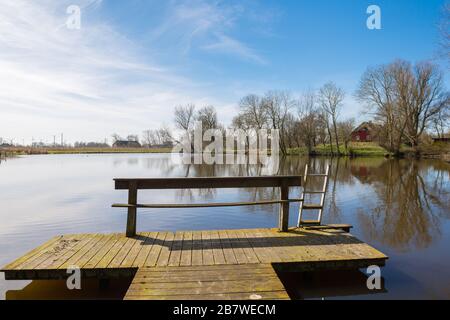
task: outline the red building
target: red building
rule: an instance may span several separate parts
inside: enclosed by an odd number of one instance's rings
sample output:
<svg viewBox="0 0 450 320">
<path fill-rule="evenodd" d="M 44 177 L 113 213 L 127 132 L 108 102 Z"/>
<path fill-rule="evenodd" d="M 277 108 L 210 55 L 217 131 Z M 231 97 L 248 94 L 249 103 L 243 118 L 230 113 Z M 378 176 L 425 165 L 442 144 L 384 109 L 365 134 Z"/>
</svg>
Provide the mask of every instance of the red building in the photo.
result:
<svg viewBox="0 0 450 320">
<path fill-rule="evenodd" d="M 352 132 L 351 137 L 353 142 L 370 142 L 374 141 L 376 133 L 375 126 L 372 122 L 364 122 L 360 125 Z"/>
</svg>

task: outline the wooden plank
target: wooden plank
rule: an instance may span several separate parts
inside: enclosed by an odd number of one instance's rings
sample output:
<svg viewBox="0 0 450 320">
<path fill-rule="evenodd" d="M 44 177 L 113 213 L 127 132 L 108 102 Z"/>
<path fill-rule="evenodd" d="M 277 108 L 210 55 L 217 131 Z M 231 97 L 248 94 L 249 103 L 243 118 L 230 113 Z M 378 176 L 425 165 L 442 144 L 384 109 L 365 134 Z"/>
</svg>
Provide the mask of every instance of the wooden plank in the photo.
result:
<svg viewBox="0 0 450 320">
<path fill-rule="evenodd" d="M 18 268 L 19 266 L 20 265 L 26 262 L 31 262 L 36 258 L 40 256 L 46 249 L 53 245 L 63 237 L 63 236 L 59 235 L 54 237 L 48 241 L 32 250 L 28 252 L 24 255 L 18 259 L 9 264 L 4 267 L 3 266 L 3 270 L 14 269 Z"/>
<path fill-rule="evenodd" d="M 243 293 L 221 294 L 181 295 L 164 295 L 156 296 L 134 295 L 130 294 L 125 297 L 125 300 L 190 300 L 288 300 L 290 299 L 288 295 L 285 291 L 275 291 L 273 292 L 259 292 L 256 294 Z"/>
<path fill-rule="evenodd" d="M 118 190 L 129 189 L 132 184 L 136 183 L 138 189 L 171 189 L 202 188 L 239 188 L 262 187 L 281 187 L 282 185 L 287 186 L 301 186 L 301 176 L 255 176 L 251 177 L 200 177 L 178 178 L 155 178 L 147 179 L 143 178 L 139 179 L 131 178 L 126 178 L 114 179 L 115 183 L 115 189 Z"/>
<path fill-rule="evenodd" d="M 239 230 L 235 230 L 234 232 L 239 241 L 240 246 L 242 247 L 245 254 L 249 263 L 259 263 L 260 261 L 255 253 L 253 248 L 251 244 L 248 240 L 243 231 Z"/>
<path fill-rule="evenodd" d="M 22 270 L 29 270 L 34 269 L 43 262 L 49 259 L 57 259 L 61 255 L 69 248 L 74 246 L 82 239 L 84 235 L 70 235 L 61 238 L 51 246 L 45 249 L 40 256 L 35 259 L 28 261 L 26 261 L 22 264 L 17 267 L 17 269 Z"/>
<path fill-rule="evenodd" d="M 104 239 L 107 240 L 103 243 L 102 241 L 103 246 L 100 248 L 98 250 L 88 261 L 83 267 L 83 268 L 87 269 L 91 269 L 97 267 L 102 259 L 106 256 L 111 249 L 119 240 L 120 239 L 124 237 L 124 235 L 122 234 L 113 234 L 113 236 L 109 239 Z"/>
<path fill-rule="evenodd" d="M 82 254 L 79 259 L 73 262 L 73 264 L 77 264 L 80 268 L 84 268 L 87 263 L 97 254 L 98 254 L 101 249 L 109 242 L 112 241 L 115 235 L 114 234 L 111 234 L 107 235 L 99 235 L 100 240 L 91 248 L 85 252 L 81 252 Z"/>
<path fill-rule="evenodd" d="M 233 250 L 230 240 L 229 240 L 227 232 L 224 230 L 219 230 L 218 233 L 222 247 L 225 260 L 227 264 L 236 264 L 238 263 Z"/>
<path fill-rule="evenodd" d="M 53 255 L 47 259 L 37 266 L 36 265 L 35 269 L 47 269 L 51 270 L 53 269 L 57 269 L 74 255 L 85 246 L 89 244 L 93 239 L 94 237 L 87 235 L 82 235 L 79 242 L 72 246 L 67 246 L 64 250 Z"/>
<path fill-rule="evenodd" d="M 76 266 L 76 267 L 80 268 L 80 266 L 78 262 L 81 258 L 83 256 L 93 248 L 103 237 L 103 235 L 97 234 L 90 236 L 91 241 L 82 248 L 76 252 L 73 256 L 68 259 L 62 264 L 57 268 L 60 269 L 66 269 L 72 266 Z"/>
<path fill-rule="evenodd" d="M 134 266 L 139 267 L 143 267 L 150 253 L 154 243 L 158 234 L 157 232 L 148 232 L 150 233 L 146 233 L 146 238 L 142 248 L 139 252 L 133 264 Z"/>
<path fill-rule="evenodd" d="M 277 276 L 270 264 L 248 264 L 246 265 L 223 265 L 202 266 L 151 268 L 143 268 L 139 269 L 126 294 L 125 299 L 181 299 L 181 298 L 189 300 L 202 298 L 207 299 L 235 298 L 244 299 L 261 299 L 265 297 L 284 299 L 289 298 L 282 283 Z"/>
<path fill-rule="evenodd" d="M 146 232 L 144 233 L 140 233 L 134 238 L 134 242 L 133 246 L 129 251 L 126 256 L 123 260 L 121 264 L 121 267 L 131 267 L 136 266 L 135 261 L 141 250 L 142 250 L 146 247 L 145 243 L 148 241 L 150 232 Z"/>
<path fill-rule="evenodd" d="M 238 264 L 244 264 L 249 262 L 249 261 L 242 247 L 242 243 L 240 242 L 236 233 L 234 230 L 228 230 L 226 231 L 225 231 L 227 235 L 233 251 L 234 255 L 236 258 Z"/>
<path fill-rule="evenodd" d="M 201 231 L 194 231 L 192 234 L 193 238 L 192 259 L 192 265 L 197 266 L 198 266 L 203 264 L 202 243 L 202 235 Z"/>
<path fill-rule="evenodd" d="M 212 231 L 210 232 L 209 232 L 214 259 L 214 264 L 226 264 L 226 261 L 220 240 L 219 235 L 217 231 Z"/>
<path fill-rule="evenodd" d="M 214 263 L 214 255 L 212 246 L 211 235 L 210 233 L 206 231 L 202 231 L 201 233 L 202 239 L 202 248 L 203 264 L 206 265 L 213 265 Z"/>
<path fill-rule="evenodd" d="M 126 239 L 125 243 L 120 249 L 108 265 L 108 268 L 119 268 L 127 255 L 130 251 L 136 242 L 137 240 L 138 242 L 136 235 L 135 237 Z"/>
<path fill-rule="evenodd" d="M 99 262 L 96 266 L 96 268 L 107 268 L 111 263 L 115 257 L 129 239 L 130 238 L 124 237 L 126 236 L 122 236 L 118 238 L 118 239 L 113 245 L 110 249 L 105 255 Z"/>
<path fill-rule="evenodd" d="M 184 232 L 183 236 L 182 249 L 180 263 L 181 266 L 189 266 L 192 264 L 193 246 L 193 233 L 189 231 L 188 232 Z"/>
<path fill-rule="evenodd" d="M 167 235 L 167 232 L 158 232 L 157 237 L 156 237 L 151 250 L 146 260 L 145 265 L 146 266 L 155 266 L 157 263 L 160 254 L 164 244 L 165 239 Z"/>
<path fill-rule="evenodd" d="M 159 266 L 166 266 L 168 265 L 174 238 L 174 233 L 172 232 L 167 232 L 167 234 L 161 249 L 158 260 L 156 265 Z"/>
<path fill-rule="evenodd" d="M 169 260 L 168 265 L 171 266 L 179 266 L 181 257 L 182 247 L 184 232 L 179 232 L 179 231 L 175 233 L 174 239 L 171 247 Z"/>
</svg>

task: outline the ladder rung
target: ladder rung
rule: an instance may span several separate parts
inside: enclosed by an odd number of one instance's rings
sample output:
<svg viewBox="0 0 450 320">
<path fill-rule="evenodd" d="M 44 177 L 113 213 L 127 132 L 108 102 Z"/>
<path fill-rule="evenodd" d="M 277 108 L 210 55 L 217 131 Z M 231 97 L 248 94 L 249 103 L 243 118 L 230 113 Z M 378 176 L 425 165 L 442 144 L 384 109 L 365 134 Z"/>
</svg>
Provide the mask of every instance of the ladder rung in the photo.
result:
<svg viewBox="0 0 450 320">
<path fill-rule="evenodd" d="M 319 209 L 323 209 L 323 206 L 319 204 L 303 204 L 302 209 L 307 210 Z"/>
<path fill-rule="evenodd" d="M 308 194 L 322 194 L 327 192 L 319 191 L 303 191 L 304 195 L 305 193 Z"/>
<path fill-rule="evenodd" d="M 299 223 L 302 225 L 320 225 L 320 221 L 316 220 L 303 220 Z"/>
<path fill-rule="evenodd" d="M 309 176 L 318 177 L 325 177 L 328 175 L 326 174 L 309 174 L 306 176 L 311 177 Z"/>
</svg>

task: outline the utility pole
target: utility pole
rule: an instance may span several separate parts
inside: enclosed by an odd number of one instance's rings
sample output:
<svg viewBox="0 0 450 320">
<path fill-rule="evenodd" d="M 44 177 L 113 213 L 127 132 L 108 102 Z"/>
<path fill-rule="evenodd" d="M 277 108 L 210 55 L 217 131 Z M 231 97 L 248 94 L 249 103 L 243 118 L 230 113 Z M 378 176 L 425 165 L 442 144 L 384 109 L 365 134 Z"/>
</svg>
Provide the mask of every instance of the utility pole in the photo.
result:
<svg viewBox="0 0 450 320">
<path fill-rule="evenodd" d="M 61 133 L 61 147 L 65 146 L 64 145 L 63 138 L 63 133 Z"/>
</svg>

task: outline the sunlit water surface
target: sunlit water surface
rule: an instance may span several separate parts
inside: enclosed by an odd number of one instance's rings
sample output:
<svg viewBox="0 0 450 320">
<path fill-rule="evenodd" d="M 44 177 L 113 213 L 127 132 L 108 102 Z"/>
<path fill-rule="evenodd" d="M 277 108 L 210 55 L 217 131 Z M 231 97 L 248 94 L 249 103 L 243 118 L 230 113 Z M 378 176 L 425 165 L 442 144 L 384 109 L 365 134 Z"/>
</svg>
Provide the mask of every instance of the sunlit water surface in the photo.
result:
<svg viewBox="0 0 450 320">
<path fill-rule="evenodd" d="M 324 223 L 348 223 L 355 226 L 351 233 L 390 256 L 386 266 L 382 270 L 384 285 L 382 291 L 369 291 L 366 287 L 366 276 L 361 272 L 328 272 L 309 275 L 293 274 L 282 275 L 282 279 L 292 296 L 298 298 L 351 298 L 378 299 L 395 298 L 418 299 L 450 298 L 450 165 L 439 160 L 389 160 L 377 158 L 338 159 L 294 157 L 288 157 L 280 162 L 279 174 L 301 174 L 307 162 L 316 172 L 322 172 L 327 164 L 331 164 L 331 175 L 324 214 Z M 260 175 L 262 169 L 258 166 L 234 165 L 181 165 L 168 154 L 102 154 L 98 155 L 46 155 L 17 157 L 0 163 L 0 265 L 4 265 L 58 234 L 100 232 L 124 232 L 126 221 L 126 210 L 111 208 L 111 204 L 126 202 L 127 192 L 114 190 L 113 177 L 184 177 Z M 164 209 L 139 210 L 137 230 L 146 231 L 195 230 L 269 227 L 277 227 L 278 207 L 274 206 L 238 207 L 176 210 Z M 251 201 L 278 197 L 278 190 L 269 188 L 259 189 L 232 189 L 139 191 L 139 202 L 167 203 Z M 65 292 L 64 283 L 44 281 L 5 281 L 0 273 L 0 298 L 43 298 L 65 297 L 84 298 L 99 295 L 106 298 L 116 297 L 103 292 L 96 293 L 96 286 L 86 281 L 85 294 Z M 290 224 L 295 225 L 299 205 L 291 204 Z M 292 194 L 297 194 L 301 190 L 293 189 Z"/>
</svg>

